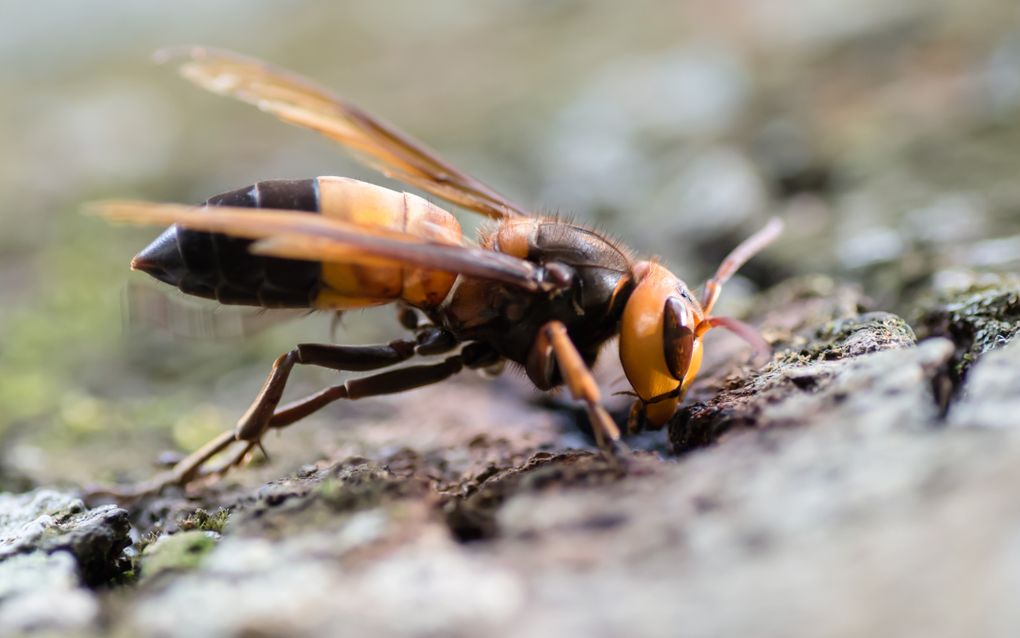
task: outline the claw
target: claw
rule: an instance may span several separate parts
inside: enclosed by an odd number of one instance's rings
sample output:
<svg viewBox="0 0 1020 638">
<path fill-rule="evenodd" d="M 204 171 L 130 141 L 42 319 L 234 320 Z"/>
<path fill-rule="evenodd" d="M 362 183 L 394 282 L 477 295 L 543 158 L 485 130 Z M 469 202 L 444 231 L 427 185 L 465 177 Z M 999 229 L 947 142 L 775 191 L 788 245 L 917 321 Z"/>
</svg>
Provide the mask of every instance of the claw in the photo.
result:
<svg viewBox="0 0 1020 638">
<path fill-rule="evenodd" d="M 112 499 L 123 503 L 135 501 L 146 496 L 157 495 L 170 486 L 175 485 L 185 488 L 200 480 L 215 476 L 216 472 L 203 469 L 212 458 L 229 448 L 236 440 L 234 431 L 225 431 L 179 462 L 170 470 L 160 473 L 148 480 L 122 488 L 91 488 L 86 490 L 85 499 Z M 249 443 L 242 449 L 245 455 L 253 445 Z"/>
<path fill-rule="evenodd" d="M 628 434 L 636 434 L 644 430 L 645 423 L 644 404 L 641 400 L 635 400 L 630 409 L 626 426 Z"/>
<path fill-rule="evenodd" d="M 603 449 L 603 455 L 609 463 L 622 476 L 629 474 L 634 466 L 634 458 L 631 450 L 622 439 L 615 439 L 607 442 Z"/>
</svg>

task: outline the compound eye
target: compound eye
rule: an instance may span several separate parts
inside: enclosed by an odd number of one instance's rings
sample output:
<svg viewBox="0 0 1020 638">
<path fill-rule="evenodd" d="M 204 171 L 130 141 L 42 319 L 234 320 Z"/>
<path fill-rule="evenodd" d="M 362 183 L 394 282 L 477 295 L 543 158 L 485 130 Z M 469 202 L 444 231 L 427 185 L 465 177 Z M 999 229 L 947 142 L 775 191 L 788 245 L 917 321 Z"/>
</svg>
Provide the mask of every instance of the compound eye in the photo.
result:
<svg viewBox="0 0 1020 638">
<path fill-rule="evenodd" d="M 669 297 L 666 301 L 663 318 L 663 344 L 666 363 L 672 376 L 679 381 L 683 381 L 690 367 L 693 356 L 695 333 L 688 307 L 681 298 Z M 681 291 L 681 295 L 685 295 L 685 291 Z"/>
</svg>

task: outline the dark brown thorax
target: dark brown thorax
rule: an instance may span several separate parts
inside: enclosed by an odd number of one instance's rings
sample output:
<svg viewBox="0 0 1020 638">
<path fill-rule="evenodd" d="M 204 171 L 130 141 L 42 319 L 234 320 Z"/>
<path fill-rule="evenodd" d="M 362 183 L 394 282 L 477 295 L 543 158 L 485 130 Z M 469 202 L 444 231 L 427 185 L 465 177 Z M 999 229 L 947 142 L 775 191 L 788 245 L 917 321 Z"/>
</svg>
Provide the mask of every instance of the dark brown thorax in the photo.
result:
<svg viewBox="0 0 1020 638">
<path fill-rule="evenodd" d="M 631 290 L 630 272 L 632 263 L 630 257 L 608 238 L 589 228 L 564 221 L 549 219 L 523 219 L 504 222 L 482 237 L 483 247 L 526 259 L 543 267 L 560 269 L 571 281 L 569 288 L 551 293 L 535 293 L 476 279 L 462 278 L 436 318 L 462 341 L 480 341 L 492 345 L 502 357 L 521 364 L 525 363 L 539 329 L 550 321 L 558 320 L 567 327 L 570 337 L 587 363 L 594 361 L 602 344 L 616 334 L 619 317 Z"/>
</svg>

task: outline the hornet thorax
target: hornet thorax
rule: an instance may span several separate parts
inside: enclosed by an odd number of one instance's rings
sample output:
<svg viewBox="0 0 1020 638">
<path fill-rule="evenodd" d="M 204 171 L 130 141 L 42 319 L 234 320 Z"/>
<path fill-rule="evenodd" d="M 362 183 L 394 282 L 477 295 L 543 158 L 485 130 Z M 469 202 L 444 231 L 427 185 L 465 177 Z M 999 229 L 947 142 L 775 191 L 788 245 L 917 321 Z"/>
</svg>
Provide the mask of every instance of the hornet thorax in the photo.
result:
<svg viewBox="0 0 1020 638">
<path fill-rule="evenodd" d="M 493 346 L 503 357 L 521 364 L 525 363 L 539 329 L 549 321 L 558 320 L 566 326 L 572 340 L 587 363 L 593 363 L 602 344 L 615 335 L 622 310 L 631 291 L 631 259 L 619 246 L 592 229 L 558 220 L 542 219 L 516 219 L 504 222 L 482 236 L 482 246 L 545 266 L 562 267 L 572 282 L 568 288 L 552 293 L 535 293 L 475 279 L 461 278 L 441 312 L 439 320 L 461 340 L 485 342 Z"/>
</svg>

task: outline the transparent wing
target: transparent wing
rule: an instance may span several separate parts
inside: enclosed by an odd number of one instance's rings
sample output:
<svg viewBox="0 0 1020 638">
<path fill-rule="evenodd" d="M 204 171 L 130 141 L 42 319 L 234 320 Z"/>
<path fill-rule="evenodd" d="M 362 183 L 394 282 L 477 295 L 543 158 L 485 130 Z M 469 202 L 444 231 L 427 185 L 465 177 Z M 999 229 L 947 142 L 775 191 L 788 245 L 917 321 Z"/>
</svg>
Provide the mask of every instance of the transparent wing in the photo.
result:
<svg viewBox="0 0 1020 638">
<path fill-rule="evenodd" d="M 180 74 L 199 86 L 216 93 L 231 96 L 254 105 L 284 121 L 316 131 L 350 149 L 359 160 L 389 176 L 463 207 L 497 219 L 530 215 L 525 209 L 478 180 L 454 167 L 417 140 L 302 77 L 258 60 L 230 52 L 202 47 L 186 47 L 161 51 L 156 54 L 157 61 L 181 60 Z"/>
<path fill-rule="evenodd" d="M 194 230 L 219 233 L 256 240 L 251 250 L 256 253 L 296 259 L 370 265 L 410 265 L 505 283 L 532 291 L 553 289 L 557 284 L 545 280 L 541 269 L 533 263 L 502 253 L 469 246 L 433 243 L 411 234 L 377 227 L 364 226 L 301 211 L 243 208 L 220 206 L 207 207 L 125 200 L 92 203 L 88 209 L 112 221 L 152 225 L 177 225 Z"/>
</svg>

